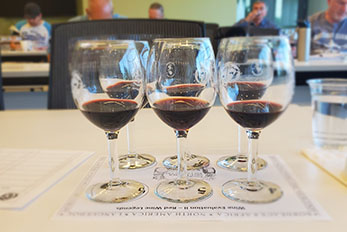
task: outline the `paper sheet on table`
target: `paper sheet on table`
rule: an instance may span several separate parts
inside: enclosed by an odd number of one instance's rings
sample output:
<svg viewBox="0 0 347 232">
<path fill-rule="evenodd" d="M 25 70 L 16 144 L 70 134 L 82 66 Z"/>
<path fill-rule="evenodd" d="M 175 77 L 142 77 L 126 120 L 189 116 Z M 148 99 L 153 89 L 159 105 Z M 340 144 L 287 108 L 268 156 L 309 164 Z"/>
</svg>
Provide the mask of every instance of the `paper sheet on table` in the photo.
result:
<svg viewBox="0 0 347 232">
<path fill-rule="evenodd" d="M 287 166 L 279 156 L 263 156 L 268 163 L 268 166 L 257 174 L 260 179 L 274 182 L 281 186 L 284 194 L 278 201 L 266 204 L 249 204 L 233 201 L 223 196 L 221 188 L 224 183 L 233 178 L 246 177 L 247 173 L 241 173 L 233 172 L 217 167 L 216 166 L 216 159 L 221 155 L 209 155 L 208 157 L 211 161 L 211 165 L 207 168 L 188 172 L 190 178 L 201 178 L 210 183 L 214 191 L 211 197 L 202 201 L 191 203 L 170 203 L 155 196 L 154 191 L 156 185 L 165 179 L 171 179 L 175 178 L 176 170 L 168 170 L 159 164 L 157 166 L 143 170 L 129 171 L 122 171 L 121 176 L 127 179 L 133 179 L 148 185 L 149 189 L 149 193 L 143 197 L 129 202 L 117 204 L 111 204 L 94 202 L 88 199 L 85 194 L 86 188 L 93 184 L 107 180 L 108 174 L 108 169 L 106 159 L 101 157 L 94 165 L 89 172 L 62 207 L 55 215 L 53 219 L 80 219 L 88 220 L 93 219 L 108 220 L 147 220 L 151 219 L 164 220 L 302 220 L 329 220 L 330 218 L 320 206 L 312 199 L 307 196 L 297 183 L 293 175 Z M 157 157 L 158 161 L 163 159 L 165 156 Z"/>
<path fill-rule="evenodd" d="M 77 151 L 36 150 L 4 149 L 0 149 L 0 209 L 22 209 L 31 203 L 46 191 L 57 183 L 64 177 L 81 164 L 93 154 L 93 152 Z"/>
<path fill-rule="evenodd" d="M 304 149 L 302 154 L 306 157 L 321 168 L 326 171 L 344 185 L 347 186 L 347 151 L 331 150 L 322 149 L 318 148 L 312 148 L 308 149 Z"/>
</svg>

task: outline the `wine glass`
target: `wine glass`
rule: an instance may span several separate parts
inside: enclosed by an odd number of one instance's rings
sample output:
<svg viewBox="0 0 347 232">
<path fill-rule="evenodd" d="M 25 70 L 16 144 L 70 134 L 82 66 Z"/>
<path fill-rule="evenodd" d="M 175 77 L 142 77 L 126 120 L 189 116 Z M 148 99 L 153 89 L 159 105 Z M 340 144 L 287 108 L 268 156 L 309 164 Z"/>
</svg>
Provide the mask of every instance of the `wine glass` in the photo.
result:
<svg viewBox="0 0 347 232">
<path fill-rule="evenodd" d="M 110 180 L 104 183 L 98 183 L 89 187 L 86 193 L 88 198 L 95 201 L 102 202 L 118 203 L 141 197 L 146 193 L 148 188 L 143 184 L 134 180 L 123 180 L 119 179 L 119 175 L 118 158 L 116 154 L 116 139 L 118 138 L 119 130 L 129 122 L 136 114 L 142 105 L 144 94 L 144 74 L 141 68 L 140 60 L 133 41 L 111 41 L 85 40 L 76 42 L 70 58 L 71 85 L 73 98 L 77 107 L 83 114 L 88 119 L 96 126 L 105 131 L 108 141 L 108 161 L 110 169 Z M 106 88 L 112 85 L 126 85 L 126 88 Z"/>
<path fill-rule="evenodd" d="M 256 178 L 258 149 L 257 144 L 261 130 L 276 120 L 284 111 L 290 103 L 294 90 L 295 83 L 293 63 L 289 42 L 286 37 L 275 37 L 251 37 L 227 38 L 226 44 L 224 50 L 221 55 L 221 61 L 218 69 L 219 85 L 219 93 L 221 102 L 230 117 L 247 131 L 248 139 L 248 178 L 243 178 L 230 180 L 223 185 L 222 191 L 225 196 L 231 199 L 238 201 L 252 203 L 263 203 L 275 201 L 282 196 L 282 191 L 278 185 L 267 181 L 259 180 Z M 248 94 L 255 94 L 260 96 L 251 99 L 244 97 L 243 84 L 254 86 L 262 86 L 262 93 L 258 95 L 257 90 Z"/>
<path fill-rule="evenodd" d="M 237 143 L 237 150 L 236 154 L 224 156 L 217 160 L 217 165 L 223 168 L 234 171 L 247 172 L 247 139 L 244 133 L 244 129 L 238 124 Z M 248 99 L 248 100 L 260 98 L 264 93 L 264 87 L 261 83 L 255 84 L 247 83 L 241 84 L 240 82 L 239 87 L 239 92 L 240 90 L 239 98 Z M 218 70 L 224 52 L 226 51 L 225 47 L 229 40 L 221 40 L 219 45 L 216 60 Z M 265 168 L 267 164 L 265 160 L 258 157 L 257 162 L 258 170 Z"/>
<path fill-rule="evenodd" d="M 155 193 L 161 198 L 171 202 L 191 202 L 200 200 L 209 197 L 212 193 L 212 189 L 208 183 L 202 180 L 196 179 L 188 179 L 187 174 L 187 160 L 188 154 L 186 150 L 186 139 L 190 128 L 199 122 L 207 113 L 214 103 L 216 95 L 215 63 L 213 51 L 211 44 L 208 38 L 177 38 L 173 39 L 155 39 L 150 52 L 146 73 L 147 81 L 147 86 L 146 91 L 148 100 L 154 111 L 160 119 L 174 130 L 177 140 L 177 157 L 178 165 L 177 178 L 173 180 L 162 181 L 156 188 Z"/>
<path fill-rule="evenodd" d="M 170 86 L 169 85 L 166 89 L 166 94 L 170 95 L 171 96 L 179 96 L 188 97 L 193 96 L 193 97 L 200 92 L 203 88 L 203 86 L 199 84 L 195 83 L 193 84 L 177 84 Z M 210 162 L 208 158 L 204 156 L 194 154 L 189 152 L 189 150 L 186 146 L 186 166 L 187 170 L 194 170 L 203 168 L 209 166 Z M 169 169 L 178 169 L 178 159 L 177 155 L 173 155 L 166 158 L 162 162 L 165 167 Z"/>
<path fill-rule="evenodd" d="M 126 126 L 127 131 L 128 153 L 119 157 L 119 169 L 137 169 L 142 168 L 149 167 L 155 164 L 157 160 L 153 156 L 149 154 L 141 153 L 136 152 L 135 147 L 134 139 L 133 137 L 135 125 L 135 118 L 133 118 Z M 145 69 L 147 62 L 148 55 L 149 51 L 149 45 L 147 41 L 134 41 L 137 50 L 139 54 L 140 59 L 142 68 Z M 147 99 L 145 96 L 141 108 L 147 104 Z M 122 86 L 117 86 L 120 87 Z"/>
</svg>

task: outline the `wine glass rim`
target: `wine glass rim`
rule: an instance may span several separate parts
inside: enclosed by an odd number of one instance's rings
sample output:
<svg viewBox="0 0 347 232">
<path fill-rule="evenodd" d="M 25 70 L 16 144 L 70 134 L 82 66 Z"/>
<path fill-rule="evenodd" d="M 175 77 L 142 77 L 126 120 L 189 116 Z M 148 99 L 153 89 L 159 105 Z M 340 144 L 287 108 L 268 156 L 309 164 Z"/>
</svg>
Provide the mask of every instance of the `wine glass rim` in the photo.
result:
<svg viewBox="0 0 347 232">
<path fill-rule="evenodd" d="M 347 79 L 341 78 L 318 78 L 314 79 L 310 79 L 305 82 L 311 86 L 316 86 L 320 85 L 329 86 L 342 86 L 346 88 L 347 86 Z"/>
<path fill-rule="evenodd" d="M 111 44 L 109 45 L 116 44 L 135 44 L 135 41 L 133 40 L 80 40 L 76 42 L 76 45 L 87 48 L 93 46 L 106 45 Z"/>
<path fill-rule="evenodd" d="M 133 40 L 135 44 L 136 43 L 141 43 L 148 44 L 150 43 L 146 40 Z"/>
<path fill-rule="evenodd" d="M 196 41 L 203 40 L 209 40 L 209 38 L 207 37 L 184 37 L 182 38 L 157 38 L 152 41 L 155 42 L 163 42 L 180 41 L 191 41 L 198 40 Z"/>
</svg>

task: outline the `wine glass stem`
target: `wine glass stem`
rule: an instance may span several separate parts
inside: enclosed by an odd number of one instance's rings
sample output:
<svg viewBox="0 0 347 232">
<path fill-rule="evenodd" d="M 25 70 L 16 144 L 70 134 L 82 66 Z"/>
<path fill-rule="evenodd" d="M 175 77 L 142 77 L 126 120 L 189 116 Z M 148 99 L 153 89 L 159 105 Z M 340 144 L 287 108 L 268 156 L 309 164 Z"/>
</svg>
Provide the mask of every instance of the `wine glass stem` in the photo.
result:
<svg viewBox="0 0 347 232">
<path fill-rule="evenodd" d="M 188 155 L 186 150 L 187 144 L 187 137 L 188 131 L 185 130 L 181 131 L 176 130 L 175 133 L 176 133 L 177 143 L 177 165 L 178 167 L 177 180 L 183 181 L 187 181 L 187 157 Z"/>
<path fill-rule="evenodd" d="M 253 183 L 257 182 L 256 174 L 257 170 L 257 165 L 258 145 L 258 140 L 260 133 L 260 131 L 257 131 L 247 130 L 248 140 L 248 182 L 250 183 L 252 182 Z"/>
<path fill-rule="evenodd" d="M 135 148 L 134 135 L 135 119 L 134 117 L 127 125 L 126 127 L 127 129 L 127 136 L 128 150 L 128 154 L 136 154 Z"/>
<path fill-rule="evenodd" d="M 244 129 L 240 126 L 238 126 L 238 155 L 246 156 L 247 154 L 247 147 L 246 136 L 244 136 Z"/>
<path fill-rule="evenodd" d="M 120 131 L 115 131 L 117 132 L 106 132 L 108 144 L 108 160 L 110 171 L 110 179 L 108 185 L 109 188 L 112 188 L 112 184 L 117 182 L 120 183 L 119 174 L 119 168 L 118 159 L 116 151 L 117 147 L 117 140 L 119 132 Z"/>
</svg>

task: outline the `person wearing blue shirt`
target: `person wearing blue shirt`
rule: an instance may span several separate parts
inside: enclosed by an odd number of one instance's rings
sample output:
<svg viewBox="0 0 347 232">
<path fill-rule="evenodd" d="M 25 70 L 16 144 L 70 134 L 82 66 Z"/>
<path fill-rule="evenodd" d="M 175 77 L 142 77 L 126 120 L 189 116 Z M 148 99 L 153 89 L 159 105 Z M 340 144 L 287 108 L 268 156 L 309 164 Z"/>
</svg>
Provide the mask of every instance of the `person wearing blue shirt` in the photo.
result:
<svg viewBox="0 0 347 232">
<path fill-rule="evenodd" d="M 14 25 L 19 32 L 20 37 L 21 36 L 22 40 L 30 40 L 35 42 L 35 49 L 47 49 L 49 44 L 49 40 L 51 35 L 51 25 L 42 19 L 42 15 L 41 11 L 40 6 L 35 3 L 27 3 L 24 8 L 24 16 L 26 20 L 19 21 Z"/>
<path fill-rule="evenodd" d="M 242 19 L 235 24 L 233 25 L 236 26 L 244 26 L 244 27 L 248 26 L 252 26 L 260 28 L 280 29 L 278 27 L 278 26 L 273 23 L 269 20 L 265 18 L 267 14 L 267 8 L 266 4 L 262 1 L 255 1 L 252 7 L 252 11 L 250 12 L 246 18 Z"/>
<path fill-rule="evenodd" d="M 327 0 L 328 5 L 328 9 L 325 11 L 316 13 L 309 18 L 311 25 L 311 54 L 320 54 L 328 52 L 331 53 L 347 52 L 347 0 Z"/>
<path fill-rule="evenodd" d="M 86 15 L 81 16 L 77 16 L 73 18 L 70 19 L 69 22 L 77 21 L 92 20 L 110 19 L 115 18 L 125 18 L 125 17 L 118 14 L 114 14 L 113 11 L 114 10 L 112 0 L 89 0 L 88 2 L 88 6 L 85 11 L 86 11 Z"/>
</svg>

